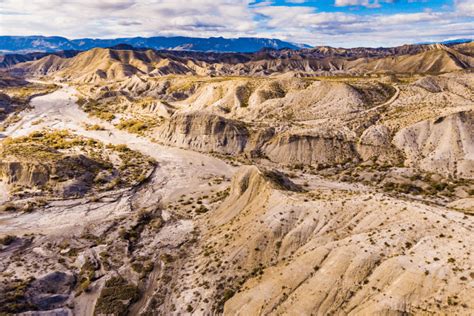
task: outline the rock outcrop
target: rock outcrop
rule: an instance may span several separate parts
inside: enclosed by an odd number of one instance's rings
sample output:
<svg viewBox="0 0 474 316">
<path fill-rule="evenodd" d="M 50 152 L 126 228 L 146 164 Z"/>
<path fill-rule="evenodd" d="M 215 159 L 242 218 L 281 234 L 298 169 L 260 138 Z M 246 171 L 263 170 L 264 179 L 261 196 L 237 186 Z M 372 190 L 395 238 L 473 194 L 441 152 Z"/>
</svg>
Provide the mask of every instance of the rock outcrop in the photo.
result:
<svg viewBox="0 0 474 316">
<path fill-rule="evenodd" d="M 326 164 L 333 164 L 344 163 L 350 161 L 358 161 L 358 156 L 355 147 L 354 141 L 342 133 L 323 133 L 318 132 L 312 133 L 298 133 L 286 132 L 276 136 L 267 143 L 263 145 L 261 150 L 263 154 L 267 156 L 270 160 L 286 164 L 305 164 L 309 165 Z"/>
<path fill-rule="evenodd" d="M 239 171 L 233 177 L 228 198 L 221 204 L 218 210 L 214 213 L 213 220 L 213 225 L 222 225 L 230 221 L 241 212 L 248 208 L 262 206 L 262 202 L 266 200 L 274 189 L 297 192 L 301 192 L 303 190 L 280 172 L 273 170 L 261 170 L 257 167 L 252 165 L 240 167 Z"/>
<path fill-rule="evenodd" d="M 90 189 L 98 172 L 104 168 L 104 165 L 99 162 L 82 155 L 66 155 L 52 149 L 45 147 L 29 145 L 29 150 L 36 150 L 35 155 L 41 155 L 34 158 L 20 155 L 12 155 L 8 154 L 3 156 L 0 161 L 0 178 L 7 183 L 11 185 L 28 188 L 44 189 L 48 188 L 60 191 L 62 195 L 66 196 L 83 195 Z"/>
<path fill-rule="evenodd" d="M 389 164 L 393 165 L 403 160 L 400 154 L 397 150 L 391 143 L 392 138 L 390 130 L 385 125 L 372 125 L 363 132 L 357 144 L 357 151 L 363 161 L 371 160 L 383 164 Z"/>
<path fill-rule="evenodd" d="M 93 193 L 135 185 L 146 179 L 154 168 L 154 162 L 146 157 L 123 146 L 116 147 L 112 145 L 106 146 L 96 141 L 74 135 L 64 131 L 39 131 L 23 137 L 11 138 L 3 141 L 0 147 L 0 180 L 5 183 L 16 192 L 21 195 L 47 195 L 51 194 L 63 197 L 83 196 L 88 193 Z"/>
<path fill-rule="evenodd" d="M 435 119 L 425 120 L 400 130 L 394 137 L 394 143 L 397 148 L 403 152 L 406 157 L 405 163 L 409 166 L 413 166 L 418 167 L 426 171 L 456 176 L 462 178 L 474 178 L 474 111 L 462 111 Z"/>
<path fill-rule="evenodd" d="M 186 112 L 175 115 L 155 132 L 154 137 L 167 144 L 179 147 L 188 148 L 199 151 L 212 152 L 216 152 L 228 154 L 239 154 L 243 152 L 245 148 L 250 135 L 248 130 L 244 123 L 228 119 L 212 114 L 201 112 Z"/>
</svg>

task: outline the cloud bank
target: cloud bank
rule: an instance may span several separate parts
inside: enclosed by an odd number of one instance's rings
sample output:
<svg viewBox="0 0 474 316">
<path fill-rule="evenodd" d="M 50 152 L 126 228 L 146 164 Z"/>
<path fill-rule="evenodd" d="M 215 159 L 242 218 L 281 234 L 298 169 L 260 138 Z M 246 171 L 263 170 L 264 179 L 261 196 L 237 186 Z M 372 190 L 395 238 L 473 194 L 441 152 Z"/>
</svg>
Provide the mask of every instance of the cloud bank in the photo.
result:
<svg viewBox="0 0 474 316">
<path fill-rule="evenodd" d="M 206 37 L 214 36 L 233 37 L 245 36 L 254 37 L 275 37 L 285 40 L 316 45 L 351 46 L 384 46 L 415 42 L 432 41 L 474 36 L 474 0 L 455 0 L 436 10 L 431 9 L 428 2 L 420 6 L 417 12 L 405 12 L 396 10 L 397 3 L 392 0 L 336 0 L 328 6 L 320 6 L 318 1 L 293 0 L 281 1 L 218 0 L 30 0 L 0 0 L 0 35 L 56 35 L 70 38 L 91 37 L 99 38 L 171 35 Z M 377 9 L 389 4 L 394 9 L 390 11 Z M 372 11 L 360 12 L 359 8 Z"/>
</svg>

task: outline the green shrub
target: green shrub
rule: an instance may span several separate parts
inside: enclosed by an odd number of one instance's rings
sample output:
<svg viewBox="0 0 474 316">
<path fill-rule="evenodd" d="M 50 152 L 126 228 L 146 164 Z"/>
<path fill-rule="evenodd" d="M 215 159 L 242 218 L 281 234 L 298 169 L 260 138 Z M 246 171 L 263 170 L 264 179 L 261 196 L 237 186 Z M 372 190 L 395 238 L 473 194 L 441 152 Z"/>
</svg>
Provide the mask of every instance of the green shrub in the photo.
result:
<svg viewBox="0 0 474 316">
<path fill-rule="evenodd" d="M 136 119 L 130 119 L 126 120 L 122 119 L 121 120 L 116 126 L 120 129 L 125 130 L 132 133 L 139 133 L 149 128 L 149 126 L 147 123 L 140 121 Z"/>
<path fill-rule="evenodd" d="M 96 303 L 94 314 L 112 314 L 118 316 L 126 315 L 129 306 L 139 298 L 139 289 L 134 285 L 127 282 L 124 278 L 117 276 L 107 280 Z"/>
<path fill-rule="evenodd" d="M 97 124 L 92 124 L 94 125 L 86 125 L 86 130 L 95 131 L 102 131 L 106 129 L 102 126 Z"/>
<path fill-rule="evenodd" d="M 7 246 L 14 242 L 17 238 L 16 236 L 11 235 L 7 235 L 7 236 L 0 238 L 0 244 Z"/>
<path fill-rule="evenodd" d="M 198 214 L 200 214 L 206 213 L 210 210 L 208 208 L 203 205 L 199 205 L 201 206 L 194 211 Z"/>
<path fill-rule="evenodd" d="M 439 191 L 443 191 L 448 185 L 445 183 L 435 183 L 431 184 L 431 186 L 434 190 Z"/>
</svg>

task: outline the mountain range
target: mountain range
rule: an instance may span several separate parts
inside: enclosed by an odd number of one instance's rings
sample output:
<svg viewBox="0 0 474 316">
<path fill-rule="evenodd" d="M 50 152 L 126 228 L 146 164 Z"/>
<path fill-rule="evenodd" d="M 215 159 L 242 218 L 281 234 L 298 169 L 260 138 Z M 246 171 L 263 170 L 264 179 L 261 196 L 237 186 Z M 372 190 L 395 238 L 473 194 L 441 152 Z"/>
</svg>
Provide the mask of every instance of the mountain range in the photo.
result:
<svg viewBox="0 0 474 316">
<path fill-rule="evenodd" d="M 278 39 L 256 38 L 249 37 L 233 38 L 214 37 L 208 38 L 184 37 L 180 36 L 174 37 L 137 37 L 129 38 L 99 39 L 85 38 L 72 40 L 62 37 L 54 36 L 50 37 L 40 36 L 0 36 L 0 51 L 13 52 L 50 52 L 66 50 L 87 50 L 99 47 L 109 47 L 121 44 L 127 44 L 139 48 L 163 49 L 172 50 L 206 51 L 223 52 L 254 52 L 264 48 L 280 49 L 284 48 L 297 49 L 311 46 L 303 44 L 298 44 L 282 41 Z"/>
<path fill-rule="evenodd" d="M 48 53 L 68 50 L 77 51 L 82 51 L 94 48 L 108 48 L 121 45 L 128 45 L 137 49 L 145 49 L 188 51 L 209 52 L 218 52 L 251 53 L 268 48 L 276 50 L 285 49 L 291 49 L 295 50 L 311 48 L 311 45 L 289 42 L 277 39 L 245 37 L 235 38 L 212 37 L 208 38 L 186 37 L 181 36 L 169 37 L 160 36 L 150 37 L 117 38 L 107 39 L 96 39 L 90 38 L 72 39 L 56 36 L 0 36 L 0 53 L 19 53 L 23 54 L 33 52 Z M 404 45 L 400 47 L 432 44 L 453 45 L 472 42 L 472 39 L 454 39 L 440 42 L 426 42 L 410 45 Z M 385 48 L 354 48 L 357 49 L 365 49 L 382 50 Z"/>
<path fill-rule="evenodd" d="M 86 51 L 67 51 L 51 53 L 7 54 L 0 58 L 0 68 L 9 69 L 12 74 L 32 76 L 58 75 L 69 80 L 85 82 L 113 81 L 131 77 L 135 75 L 158 76 L 173 74 L 220 76 L 263 76 L 292 72 L 299 76 L 305 76 L 331 74 L 404 73 L 418 73 L 433 74 L 468 69 L 474 67 L 474 44 L 469 43 L 447 46 L 439 44 L 425 45 L 407 45 L 390 48 L 357 48 L 349 49 L 321 46 L 310 49 L 293 50 L 289 49 L 275 50 L 267 49 L 252 53 L 221 53 L 135 49 L 126 45 L 121 45 L 110 48 L 96 48 Z"/>
</svg>

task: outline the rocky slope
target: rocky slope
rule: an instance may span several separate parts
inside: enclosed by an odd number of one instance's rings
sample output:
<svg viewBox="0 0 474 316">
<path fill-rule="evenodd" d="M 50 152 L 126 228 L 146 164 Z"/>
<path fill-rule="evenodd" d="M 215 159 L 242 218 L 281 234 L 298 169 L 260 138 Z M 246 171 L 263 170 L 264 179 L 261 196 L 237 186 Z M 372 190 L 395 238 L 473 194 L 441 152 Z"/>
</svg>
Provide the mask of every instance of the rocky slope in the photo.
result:
<svg viewBox="0 0 474 316">
<path fill-rule="evenodd" d="M 262 173 L 255 169 L 238 172 L 225 207 L 215 213 L 214 248 L 220 249 L 219 258 L 234 258 L 227 266 L 258 267 L 259 272 L 243 283 L 240 289 L 224 306 L 224 314 L 230 315 L 265 314 L 282 314 L 338 313 L 354 315 L 414 313 L 436 313 L 442 310 L 448 313 L 465 313 L 471 308 L 468 297 L 473 294 L 469 281 L 468 268 L 473 259 L 471 246 L 462 236 L 469 231 L 469 219 L 459 214 L 362 191 L 349 191 L 333 189 L 316 189 L 303 194 L 260 187 Z"/>
<path fill-rule="evenodd" d="M 148 128 L 144 127 L 145 134 L 165 144 L 206 152 L 266 158 L 271 161 L 284 164 L 333 165 L 349 162 L 377 161 L 394 165 L 403 164 L 425 170 L 463 178 L 470 178 L 470 146 L 471 114 L 466 114 L 474 105 L 473 83 L 471 73 L 462 73 L 455 75 L 426 76 L 404 83 L 395 78 L 341 79 L 326 78 L 310 79 L 289 77 L 263 78 L 211 78 L 180 76 L 157 79 L 147 81 L 137 77 L 97 88 L 90 85 L 80 85 L 84 94 L 95 100 L 94 111 L 110 113 L 122 112 L 127 117 L 145 121 L 160 118 L 159 122 Z M 445 117 L 456 117 L 442 123 Z M 435 166 L 446 163 L 446 167 Z"/>
<path fill-rule="evenodd" d="M 179 264 L 179 283 L 173 284 L 173 291 L 164 297 L 157 290 L 151 300 L 161 299 L 162 305 L 155 307 L 160 312 L 172 305 L 177 307 L 176 313 L 214 310 L 225 315 L 339 313 L 352 315 L 414 313 L 468 313 L 472 308 L 469 298 L 473 293 L 469 283 L 472 246 L 463 236 L 470 231 L 472 219 L 457 212 L 373 192 L 357 185 L 340 186 L 333 182 L 304 190 L 280 173 L 251 166 L 244 166 L 234 175 L 228 196 L 221 205 L 202 219 L 206 229 L 201 237 L 201 242 L 192 256 Z M 150 304 L 148 311 L 152 312 L 154 308 Z"/>
<path fill-rule="evenodd" d="M 286 73 L 290 71 L 302 72 L 308 74 L 341 73 L 359 74 L 376 73 L 440 73 L 473 68 L 474 62 L 473 57 L 464 54 L 455 47 L 448 47 L 440 44 L 413 47 L 375 50 L 371 49 L 340 50 L 347 53 L 340 52 L 336 49 L 319 48 L 314 50 L 288 51 L 265 51 L 252 54 L 205 54 L 193 53 L 183 54 L 165 51 L 95 48 L 70 58 L 63 58 L 56 55 L 49 55 L 38 60 L 14 65 L 12 72 L 37 76 L 54 76 L 78 82 L 94 82 L 120 80 L 135 75 L 161 76 L 171 74 L 183 74 L 249 76 L 262 76 Z"/>
<path fill-rule="evenodd" d="M 439 117 L 433 120 L 425 120 L 405 128 L 401 130 L 395 135 L 394 140 L 395 145 L 402 150 L 407 159 L 406 164 L 418 167 L 424 170 L 444 174 L 468 178 L 474 178 L 474 141 L 473 137 L 474 125 L 474 112 L 472 111 L 465 111 Z"/>
<path fill-rule="evenodd" d="M 471 56 L 463 54 L 451 48 L 440 46 L 414 55 L 404 55 L 393 58 L 380 59 L 364 61 L 354 61 L 354 65 L 349 67 L 355 69 L 360 72 L 378 72 L 401 73 L 442 73 L 471 68 L 473 67 L 473 60 Z"/>
<path fill-rule="evenodd" d="M 34 133 L 25 137 L 9 139 L 3 141 L 0 148 L 0 179 L 11 187 L 12 194 L 22 197 L 40 195 L 44 196 L 67 197 L 81 196 L 106 190 L 135 185 L 146 179 L 153 168 L 154 163 L 138 153 L 133 152 L 126 148 L 110 146 L 107 148 L 103 145 L 94 141 L 74 136 L 65 131 L 53 132 L 43 131 Z"/>
<path fill-rule="evenodd" d="M 4 113 L 4 136 L 16 136 L 0 140 L 0 314 L 29 312 L 83 315 L 103 314 L 126 315 L 287 315 L 335 314 L 340 315 L 473 314 L 473 281 L 474 148 L 474 81 L 466 46 L 415 45 L 389 49 L 340 49 L 325 47 L 303 50 L 262 51 L 255 54 L 209 54 L 123 49 L 95 49 L 67 59 L 56 56 L 14 66 L 14 71 L 60 79 L 56 92 L 29 100 L 37 88 L 6 75 L 2 89 L 4 108 L 11 108 L 14 99 L 27 104 L 14 113 Z"/>
<path fill-rule="evenodd" d="M 209 152 L 219 152 L 227 154 L 237 154 L 242 153 L 246 146 L 249 138 L 249 132 L 244 124 L 215 115 L 197 112 L 177 114 L 170 118 L 170 120 L 158 129 L 154 137 L 167 144 L 180 147 L 189 148 L 195 150 Z"/>
<path fill-rule="evenodd" d="M 353 141 L 343 133 L 315 131 L 317 132 L 308 131 L 297 133 L 283 133 L 277 136 L 264 145 L 261 151 L 272 161 L 283 163 L 288 165 L 295 164 L 315 165 L 322 164 L 328 164 L 333 165 L 359 159 Z"/>
</svg>

